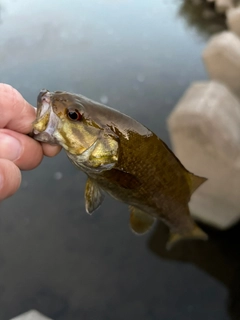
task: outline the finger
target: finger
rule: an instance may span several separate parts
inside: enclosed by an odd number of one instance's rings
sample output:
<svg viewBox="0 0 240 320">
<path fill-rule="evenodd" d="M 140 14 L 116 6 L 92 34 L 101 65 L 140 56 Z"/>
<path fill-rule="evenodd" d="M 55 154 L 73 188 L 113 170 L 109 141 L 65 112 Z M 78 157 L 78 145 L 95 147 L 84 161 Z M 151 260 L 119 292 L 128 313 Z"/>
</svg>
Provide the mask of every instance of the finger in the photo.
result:
<svg viewBox="0 0 240 320">
<path fill-rule="evenodd" d="M 28 136 L 23 134 L 6 129 L 0 129 L 0 158 L 8 159 L 14 162 L 20 169 L 25 170 L 30 170 L 34 168 L 39 165 L 43 157 L 43 152 L 41 144 Z"/>
<path fill-rule="evenodd" d="M 9 129 L 23 133 L 29 133 L 32 129 L 32 123 L 36 117 L 36 109 L 31 106 L 22 96 L 18 91 L 9 85 L 0 83 L 0 128 L 6 127 Z"/>
<path fill-rule="evenodd" d="M 56 146 L 51 145 L 44 143 L 42 143 L 42 146 L 44 155 L 49 156 L 47 157 L 52 157 L 56 155 L 60 152 L 62 148 L 61 147 L 56 145 Z"/>
<path fill-rule="evenodd" d="M 0 200 L 2 200 L 10 196 L 16 192 L 20 185 L 21 181 L 21 174 L 19 168 L 12 162 L 6 159 L 0 159 Z"/>
</svg>

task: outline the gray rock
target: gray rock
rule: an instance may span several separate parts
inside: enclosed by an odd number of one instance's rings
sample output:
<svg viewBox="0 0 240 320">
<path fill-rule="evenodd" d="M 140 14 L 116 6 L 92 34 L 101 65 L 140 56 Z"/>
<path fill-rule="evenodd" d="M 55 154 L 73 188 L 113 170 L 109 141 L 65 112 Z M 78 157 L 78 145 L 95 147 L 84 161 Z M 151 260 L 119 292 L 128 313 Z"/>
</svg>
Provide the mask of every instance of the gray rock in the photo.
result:
<svg viewBox="0 0 240 320">
<path fill-rule="evenodd" d="M 23 314 L 11 319 L 12 320 L 53 320 L 43 315 L 37 311 L 35 310 L 31 310 Z"/>
<path fill-rule="evenodd" d="M 198 175 L 208 178 L 208 181 L 203 184 L 193 195 L 190 202 L 190 210 L 195 218 L 216 227 L 220 229 L 224 229 L 228 228 L 237 222 L 240 218 L 240 104 L 237 98 L 222 84 L 213 81 L 195 83 L 188 89 L 171 114 L 168 119 L 168 126 L 174 151 L 177 156 L 186 168 L 190 171 Z"/>
<path fill-rule="evenodd" d="M 219 81 L 225 84 L 231 90 L 240 97 L 240 39 L 236 35 L 231 32 L 224 32 L 212 37 L 208 44 L 203 53 L 203 59 L 205 63 L 206 68 L 211 79 Z"/>
</svg>

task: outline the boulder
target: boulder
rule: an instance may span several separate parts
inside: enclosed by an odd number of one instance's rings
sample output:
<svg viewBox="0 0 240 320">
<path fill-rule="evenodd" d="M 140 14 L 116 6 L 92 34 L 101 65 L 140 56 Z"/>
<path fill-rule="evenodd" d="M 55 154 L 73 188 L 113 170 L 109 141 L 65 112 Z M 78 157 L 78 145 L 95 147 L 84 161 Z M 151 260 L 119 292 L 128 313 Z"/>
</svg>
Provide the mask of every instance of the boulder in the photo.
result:
<svg viewBox="0 0 240 320">
<path fill-rule="evenodd" d="M 234 0 L 215 0 L 215 7 L 217 12 L 220 13 L 225 13 L 234 6 L 233 1 Z"/>
<path fill-rule="evenodd" d="M 236 94 L 240 97 L 240 39 L 236 35 L 231 32 L 224 32 L 212 37 L 207 45 L 203 53 L 203 59 L 210 78 L 221 82 L 227 86 Z"/>
<path fill-rule="evenodd" d="M 198 175 L 208 178 L 206 182 L 198 188 L 191 198 L 189 205 L 191 213 L 196 219 L 220 229 L 225 229 L 230 227 L 236 223 L 240 218 L 240 104 L 237 98 L 231 93 L 227 87 L 215 81 L 193 83 L 181 99 L 171 114 L 168 119 L 168 126 L 174 152 L 179 159 L 188 170 Z"/>
<path fill-rule="evenodd" d="M 240 7 L 236 7 L 238 8 L 233 8 L 228 11 L 227 16 L 227 24 L 229 29 L 233 32 L 240 37 Z"/>
</svg>

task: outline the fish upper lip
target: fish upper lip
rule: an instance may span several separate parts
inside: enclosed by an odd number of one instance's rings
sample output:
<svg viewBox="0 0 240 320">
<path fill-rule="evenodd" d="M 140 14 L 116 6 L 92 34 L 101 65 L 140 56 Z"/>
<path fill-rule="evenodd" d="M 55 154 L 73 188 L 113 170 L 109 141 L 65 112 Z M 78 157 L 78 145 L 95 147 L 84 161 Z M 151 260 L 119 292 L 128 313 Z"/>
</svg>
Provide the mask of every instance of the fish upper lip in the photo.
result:
<svg viewBox="0 0 240 320">
<path fill-rule="evenodd" d="M 46 90 L 42 90 L 39 94 L 37 100 L 37 108 L 40 109 L 38 113 L 38 121 L 42 117 L 48 112 L 51 107 L 51 94 L 50 92 Z"/>
<path fill-rule="evenodd" d="M 43 103 L 41 102 L 45 101 L 49 103 L 50 103 L 50 95 L 46 95 L 49 93 L 51 93 L 46 89 L 42 89 L 39 93 L 37 98 L 37 102 L 39 103 Z"/>
</svg>

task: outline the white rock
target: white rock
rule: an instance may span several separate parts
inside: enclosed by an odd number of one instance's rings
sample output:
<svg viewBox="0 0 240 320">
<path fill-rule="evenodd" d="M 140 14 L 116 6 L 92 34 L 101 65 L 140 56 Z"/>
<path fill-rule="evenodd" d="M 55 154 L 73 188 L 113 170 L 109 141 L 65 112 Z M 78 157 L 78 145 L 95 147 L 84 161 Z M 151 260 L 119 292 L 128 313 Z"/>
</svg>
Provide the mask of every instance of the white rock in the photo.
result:
<svg viewBox="0 0 240 320">
<path fill-rule="evenodd" d="M 189 204 L 190 210 L 193 215 L 197 219 L 221 229 L 225 229 L 236 223 L 240 218 L 240 104 L 238 100 L 226 87 L 219 83 L 213 81 L 195 83 L 189 88 L 177 105 L 168 119 L 168 125 L 174 152 L 186 168 L 190 171 L 198 175 L 208 178 L 208 181 L 203 184 L 193 195 Z"/>
<path fill-rule="evenodd" d="M 53 320 L 43 315 L 37 311 L 35 310 L 31 310 L 23 314 L 11 319 L 12 320 Z"/>
<path fill-rule="evenodd" d="M 218 13 L 223 13 L 227 12 L 230 8 L 232 8 L 234 4 L 233 5 L 233 0 L 215 0 L 215 4 L 216 10 Z"/>
<path fill-rule="evenodd" d="M 233 8 L 228 11 L 227 16 L 227 24 L 229 29 L 240 37 L 240 7 L 236 8 Z"/>
<path fill-rule="evenodd" d="M 231 32 L 224 32 L 212 37 L 208 44 L 203 53 L 203 59 L 205 63 L 206 68 L 209 74 L 210 78 L 221 82 L 230 88 L 235 94 L 240 95 L 240 39 L 236 35 Z"/>
</svg>

